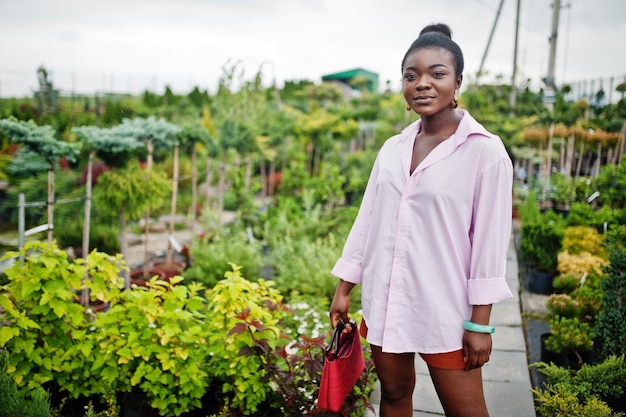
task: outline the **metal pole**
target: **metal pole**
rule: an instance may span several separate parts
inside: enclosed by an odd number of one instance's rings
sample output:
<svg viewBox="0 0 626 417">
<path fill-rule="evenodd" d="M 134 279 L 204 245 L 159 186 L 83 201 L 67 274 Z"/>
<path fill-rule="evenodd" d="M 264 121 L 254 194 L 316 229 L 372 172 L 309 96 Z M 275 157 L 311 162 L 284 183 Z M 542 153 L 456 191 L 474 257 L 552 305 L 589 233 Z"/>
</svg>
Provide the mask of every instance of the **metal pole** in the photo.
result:
<svg viewBox="0 0 626 417">
<path fill-rule="evenodd" d="M 514 48 L 513 67 L 511 81 L 511 92 L 509 100 L 509 105 L 511 108 L 511 112 L 513 109 L 516 105 L 517 97 L 516 81 L 517 71 L 518 42 L 519 32 L 520 6 L 521 0 L 517 0 L 516 11 L 515 38 L 514 36 Z"/>
<path fill-rule="evenodd" d="M 552 112 L 553 111 L 555 95 L 555 88 L 556 84 L 554 70 L 555 72 L 555 64 L 557 40 L 558 33 L 559 17 L 561 6 L 560 0 L 554 0 L 553 7 L 552 26 L 550 39 L 550 48 L 548 68 L 548 72 L 544 81 L 546 85 L 546 92 L 544 100 L 547 108 Z"/>
<path fill-rule="evenodd" d="M 479 69 L 477 75 L 476 85 L 479 85 L 478 81 L 481 75 L 482 75 L 484 63 L 494 34 L 500 15 L 503 6 L 504 0 L 501 0 L 498 9 L 494 23 L 491 30 L 487 45 L 484 52 Z"/>
<path fill-rule="evenodd" d="M 552 25 L 552 29 L 550 39 L 550 51 L 548 67 L 548 72 L 547 77 L 551 79 L 554 86 L 556 49 L 557 43 L 558 32 L 559 20 L 561 5 L 560 0 L 554 0 L 553 7 Z"/>
</svg>

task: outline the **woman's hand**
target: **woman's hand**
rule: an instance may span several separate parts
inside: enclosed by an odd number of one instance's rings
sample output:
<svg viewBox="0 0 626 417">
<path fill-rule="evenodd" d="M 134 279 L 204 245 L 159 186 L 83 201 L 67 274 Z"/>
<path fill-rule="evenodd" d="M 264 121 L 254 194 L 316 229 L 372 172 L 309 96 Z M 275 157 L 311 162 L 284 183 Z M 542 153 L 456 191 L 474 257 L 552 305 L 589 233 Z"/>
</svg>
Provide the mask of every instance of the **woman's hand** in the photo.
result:
<svg viewBox="0 0 626 417">
<path fill-rule="evenodd" d="M 469 370 L 482 367 L 489 360 L 492 349 L 492 341 L 491 334 L 487 333 L 481 333 L 465 331 L 463 337 L 463 358 L 466 365 L 466 370 Z M 492 307 L 492 305 L 474 305 L 472 308 L 472 315 L 470 320 L 475 323 L 488 325 Z"/>
<path fill-rule="evenodd" d="M 492 341 L 491 334 L 487 333 L 480 333 L 468 331 L 465 331 L 463 337 L 463 358 L 466 365 L 466 370 L 476 369 L 482 367 L 485 363 L 489 361 L 492 348 Z"/>
<path fill-rule="evenodd" d="M 341 320 L 348 324 L 345 328 L 349 331 L 352 331 L 351 325 L 349 325 L 349 319 L 348 315 L 350 303 L 350 299 L 349 294 L 355 284 L 340 280 L 337 286 L 329 312 L 329 316 L 333 329 L 337 326 Z"/>
</svg>

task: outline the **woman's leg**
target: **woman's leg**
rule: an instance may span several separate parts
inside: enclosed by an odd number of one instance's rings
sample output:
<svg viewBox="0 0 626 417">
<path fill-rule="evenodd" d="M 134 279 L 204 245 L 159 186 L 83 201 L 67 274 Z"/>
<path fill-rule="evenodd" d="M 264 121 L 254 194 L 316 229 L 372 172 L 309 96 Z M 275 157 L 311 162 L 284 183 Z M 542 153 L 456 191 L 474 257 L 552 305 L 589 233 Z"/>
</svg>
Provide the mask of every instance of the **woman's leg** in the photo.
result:
<svg viewBox="0 0 626 417">
<path fill-rule="evenodd" d="M 410 417 L 413 415 L 412 396 L 415 384 L 415 355 L 412 353 L 392 354 L 394 353 L 383 353 L 381 347 L 371 345 L 372 353 L 378 378 L 381 385 L 381 394 L 380 417 Z"/>
<path fill-rule="evenodd" d="M 482 372 L 481 368 L 471 370 L 445 369 L 435 368 L 429 366 L 429 371 L 437 393 L 447 417 L 489 417 L 485 402 L 482 381 Z"/>
</svg>

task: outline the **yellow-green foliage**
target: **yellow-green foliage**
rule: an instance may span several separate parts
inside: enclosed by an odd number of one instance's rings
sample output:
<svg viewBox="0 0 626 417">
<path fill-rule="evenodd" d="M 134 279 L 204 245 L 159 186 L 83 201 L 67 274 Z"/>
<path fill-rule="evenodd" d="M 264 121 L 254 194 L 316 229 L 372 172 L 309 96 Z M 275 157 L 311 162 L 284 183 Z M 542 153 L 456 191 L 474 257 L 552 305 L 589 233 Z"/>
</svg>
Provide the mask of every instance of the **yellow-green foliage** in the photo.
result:
<svg viewBox="0 0 626 417">
<path fill-rule="evenodd" d="M 286 340 L 282 337 L 281 322 L 285 312 L 282 306 L 282 295 L 272 287 L 274 283 L 260 279 L 256 282 L 247 281 L 241 274 L 240 267 L 231 263 L 232 271 L 226 273 L 225 278 L 207 292 L 208 309 L 211 313 L 206 322 L 208 336 L 207 345 L 210 356 L 208 367 L 213 375 L 223 382 L 223 392 L 233 394 L 232 407 L 243 409 L 251 414 L 257 411 L 258 405 L 263 402 L 272 390 L 272 386 L 267 383 L 267 375 L 262 366 L 262 356 L 251 354 L 262 346 L 264 350 L 277 348 L 286 344 Z M 250 328 L 243 324 L 250 323 Z"/>
<path fill-rule="evenodd" d="M 601 362 L 594 364 L 583 364 L 579 370 L 574 370 L 551 363 L 540 362 L 530 365 L 546 376 L 545 387 L 533 389 L 537 405 L 538 415 L 549 417 L 559 416 L 564 417 L 612 417 L 623 416 L 623 414 L 613 412 L 603 400 L 609 398 L 619 398 L 626 390 L 626 365 L 624 357 L 611 355 Z"/>
<path fill-rule="evenodd" d="M 540 415 L 554 417 L 586 417 L 590 416 L 599 417 L 619 417 L 623 414 L 613 412 L 607 403 L 596 397 L 590 397 L 586 402 L 581 402 L 575 392 L 570 391 L 566 388 L 562 386 L 550 386 L 543 390 L 533 389 L 537 403 L 536 409 Z"/>
<path fill-rule="evenodd" d="M 594 228 L 586 226 L 571 226 L 564 229 L 563 245 L 562 249 L 572 254 L 578 254 L 583 252 L 587 252 L 603 259 L 608 259 L 608 253 L 604 247 L 605 238 Z"/>
<path fill-rule="evenodd" d="M 0 180 L 4 180 L 8 179 L 8 176 L 6 172 L 6 169 L 10 162 L 11 158 L 11 156 L 2 154 L 0 154 Z"/>
<path fill-rule="evenodd" d="M 2 259 L 15 258 L 15 262 L 6 272 L 9 283 L 0 288 L 0 305 L 4 312 L 0 316 L 0 347 L 7 348 L 11 353 L 9 370 L 18 386 L 30 389 L 52 381 L 58 384 L 74 398 L 92 394 L 98 390 L 99 379 L 94 379 L 90 365 L 95 355 L 93 344 L 87 340 L 93 324 L 91 311 L 76 302 L 78 292 L 89 288 L 91 300 L 112 301 L 118 297 L 123 283 L 119 276 L 125 265 L 120 255 L 112 256 L 94 251 L 85 258 L 70 260 L 65 252 L 54 243 L 29 242 L 18 252 L 8 252 Z M 94 381 L 91 385 L 85 381 Z"/>
<path fill-rule="evenodd" d="M 592 271 L 601 272 L 602 270 L 602 266 L 608 264 L 608 263 L 605 259 L 585 251 L 575 254 L 565 251 L 563 251 L 558 254 L 558 262 L 557 269 L 560 275 L 566 275 L 570 274 L 581 279 L 584 275 L 588 275 L 592 273 Z"/>
<path fill-rule="evenodd" d="M 604 246 L 605 238 L 596 229 L 585 226 L 571 226 L 564 229 L 563 246 L 562 250 L 557 256 L 558 261 L 557 268 L 559 275 L 554 279 L 553 286 L 559 291 L 568 293 L 579 287 L 583 277 L 588 277 L 594 274 L 602 274 L 602 266 L 608 265 L 608 254 Z"/>
</svg>

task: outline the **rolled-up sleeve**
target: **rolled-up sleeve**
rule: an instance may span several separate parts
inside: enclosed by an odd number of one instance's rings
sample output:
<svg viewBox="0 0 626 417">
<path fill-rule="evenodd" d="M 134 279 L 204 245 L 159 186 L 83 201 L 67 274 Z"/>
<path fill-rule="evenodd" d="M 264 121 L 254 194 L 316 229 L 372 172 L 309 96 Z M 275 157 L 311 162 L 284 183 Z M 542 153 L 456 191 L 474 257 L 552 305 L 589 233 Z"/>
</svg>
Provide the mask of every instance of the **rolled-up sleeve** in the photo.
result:
<svg viewBox="0 0 626 417">
<path fill-rule="evenodd" d="M 496 303 L 513 296 L 506 281 L 507 252 L 511 236 L 512 174 L 512 163 L 503 148 L 499 153 L 504 153 L 482 171 L 475 190 L 472 226 L 472 246 L 470 272 L 468 284 L 468 300 L 471 305 L 483 305 Z M 493 148 L 486 153 L 494 152 Z"/>
</svg>

